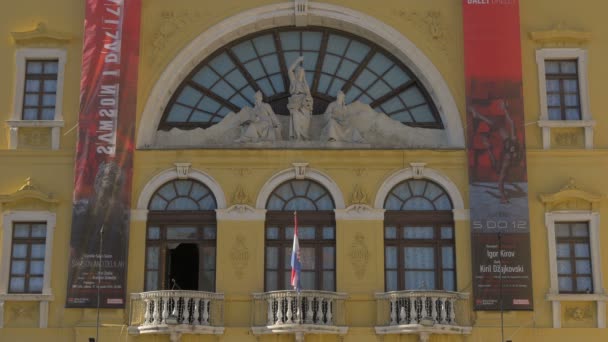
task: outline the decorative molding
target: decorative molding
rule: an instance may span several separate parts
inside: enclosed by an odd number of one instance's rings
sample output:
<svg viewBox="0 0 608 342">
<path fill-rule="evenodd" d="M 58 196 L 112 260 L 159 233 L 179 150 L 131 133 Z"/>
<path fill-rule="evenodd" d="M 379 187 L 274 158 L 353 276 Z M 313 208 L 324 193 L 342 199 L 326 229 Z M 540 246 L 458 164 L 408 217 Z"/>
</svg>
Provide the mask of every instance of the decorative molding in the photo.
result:
<svg viewBox="0 0 608 342">
<path fill-rule="evenodd" d="M 384 220 L 384 209 L 377 209 L 365 204 L 354 204 L 344 209 L 334 209 L 336 220 L 376 220 L 380 221 Z"/>
<path fill-rule="evenodd" d="M 180 179 L 188 179 L 189 174 L 191 165 L 191 163 L 173 163 L 176 167 L 177 178 Z"/>
<path fill-rule="evenodd" d="M 7 204 L 12 204 L 18 202 L 22 200 L 32 199 L 36 200 L 52 205 L 56 205 L 59 201 L 54 197 L 52 193 L 47 194 L 39 190 L 30 177 L 28 177 L 23 185 L 15 192 L 10 194 L 4 195 L 0 195 L 0 209 Z"/>
<path fill-rule="evenodd" d="M 395 10 L 394 13 L 413 26 L 422 34 L 427 38 L 427 43 L 430 48 L 437 50 L 443 55 L 447 57 L 449 53 L 448 43 L 451 39 L 451 33 L 445 26 L 441 18 L 441 12 L 436 10 L 432 10 L 421 12 L 414 10 L 409 11 L 405 10 Z"/>
<path fill-rule="evenodd" d="M 356 184 L 351 195 L 350 201 L 351 205 L 354 204 L 360 205 L 361 204 L 368 204 L 368 197 L 366 193 L 364 192 L 359 184 Z"/>
<path fill-rule="evenodd" d="M 571 29 L 566 27 L 564 23 L 559 23 L 552 28 L 547 30 L 535 31 L 529 31 L 529 38 L 535 42 L 542 45 L 553 45 L 557 46 L 574 45 L 581 45 L 590 41 L 591 39 L 591 32 Z"/>
<path fill-rule="evenodd" d="M 266 217 L 266 209 L 257 209 L 248 205 L 244 204 L 236 204 L 224 209 L 216 209 L 216 215 L 218 221 L 264 221 Z"/>
<path fill-rule="evenodd" d="M 39 22 L 34 29 L 28 31 L 16 32 L 11 32 L 11 35 L 15 43 L 21 45 L 30 45 L 36 42 L 41 42 L 39 41 L 54 43 L 58 45 L 63 44 L 67 44 L 73 38 L 69 34 L 56 31 L 48 30 L 45 22 Z"/>
<path fill-rule="evenodd" d="M 306 177 L 306 169 L 309 164 L 310 163 L 301 163 L 295 162 L 291 164 L 294 166 L 295 178 L 299 180 L 307 178 Z"/>
<path fill-rule="evenodd" d="M 357 279 L 361 280 L 364 278 L 367 266 L 369 262 L 370 254 L 369 250 L 365 241 L 365 237 L 359 232 L 357 232 L 352 243 L 351 244 L 349 253 L 351 264 L 352 265 Z"/>
<path fill-rule="evenodd" d="M 177 34 L 185 30 L 183 29 L 191 24 L 194 24 L 200 21 L 201 16 L 199 12 L 186 10 L 179 11 L 169 10 L 163 10 L 160 14 L 160 22 L 154 30 L 152 41 L 152 58 L 154 59 L 160 55 L 163 50 L 167 47 L 169 41 Z"/>
<path fill-rule="evenodd" d="M 367 172 L 367 168 L 353 168 L 352 170 L 355 174 L 356 176 L 360 177 L 366 175 L 368 171 Z"/>
<path fill-rule="evenodd" d="M 196 37 L 171 60 L 154 85 L 146 100 L 142 116 L 139 121 L 139 128 L 137 136 L 137 148 L 153 148 L 157 142 L 157 129 L 167 103 L 185 77 L 198 64 L 219 48 L 229 42 L 251 33 L 275 27 L 294 25 L 294 3 L 290 2 L 280 2 L 243 11 L 220 22 L 206 30 Z M 308 23 L 349 32 L 375 42 L 392 53 L 397 58 L 407 65 L 425 88 L 429 90 L 430 95 L 438 110 L 445 127 L 446 144 L 451 148 L 465 148 L 464 131 L 459 109 L 445 80 L 439 71 L 426 55 L 400 32 L 378 19 L 346 7 L 318 2 L 308 2 Z"/>
<path fill-rule="evenodd" d="M 414 162 L 410 163 L 410 165 L 412 167 L 413 173 L 413 178 L 416 179 L 422 179 L 423 177 L 424 172 L 424 168 L 426 165 L 426 163 L 418 162 Z"/>
<path fill-rule="evenodd" d="M 238 184 L 232 196 L 232 202 L 233 204 L 246 205 L 250 204 L 250 199 L 246 192 L 245 191 L 242 185 Z"/>
<path fill-rule="evenodd" d="M 244 271 L 247 268 L 249 260 L 249 251 L 245 242 L 245 238 L 242 234 L 237 234 L 236 236 L 230 252 L 230 257 L 237 279 L 242 279 Z"/>
<path fill-rule="evenodd" d="M 591 210 L 595 211 L 599 205 L 600 202 L 603 197 L 602 195 L 581 190 L 576 186 L 574 178 L 570 178 L 567 184 L 561 188 L 558 192 L 546 194 L 540 194 L 539 197 L 540 201 L 545 205 L 546 212 L 554 211 L 559 205 L 565 203 L 567 209 L 574 209 L 578 208 L 576 201 L 582 201 L 588 204 Z"/>
<path fill-rule="evenodd" d="M 306 26 L 308 23 L 308 0 L 294 0 L 294 7 L 295 25 L 298 26 Z"/>
<path fill-rule="evenodd" d="M 590 320 L 593 316 L 591 307 L 588 305 L 583 306 L 579 305 L 565 305 L 565 315 L 567 320 L 582 321 Z"/>
</svg>

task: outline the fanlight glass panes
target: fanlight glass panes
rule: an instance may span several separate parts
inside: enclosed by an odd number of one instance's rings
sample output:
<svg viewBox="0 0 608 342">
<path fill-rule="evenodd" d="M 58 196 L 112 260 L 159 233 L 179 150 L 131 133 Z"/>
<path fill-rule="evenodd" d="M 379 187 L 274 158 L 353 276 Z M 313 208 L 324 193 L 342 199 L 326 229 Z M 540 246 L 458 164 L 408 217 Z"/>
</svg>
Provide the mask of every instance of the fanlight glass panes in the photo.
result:
<svg viewBox="0 0 608 342">
<path fill-rule="evenodd" d="M 149 204 L 149 210 L 158 211 L 190 211 L 213 210 L 217 208 L 216 201 L 211 191 L 204 185 L 198 182 L 190 180 L 175 180 L 165 184 L 156 191 Z"/>
<path fill-rule="evenodd" d="M 385 50 L 371 41 L 338 30 L 316 27 L 299 28 L 285 27 L 255 33 L 226 45 L 201 62 L 180 85 L 165 110 L 159 129 L 209 127 L 219 122 L 230 112 L 237 112 L 245 106 L 253 106 L 255 91 L 262 91 L 265 102 L 269 103 L 277 114 L 288 115 L 287 104 L 289 93 L 288 67 L 300 56 L 304 57 L 303 65 L 307 81 L 314 99 L 314 114 L 321 114 L 341 89 L 345 93 L 347 102 L 360 101 L 406 125 L 442 129 L 443 125 L 436 108 L 422 84 L 406 66 Z"/>
<path fill-rule="evenodd" d="M 452 205 L 451 201 L 445 190 L 435 183 L 427 180 L 418 180 L 410 179 L 399 184 L 392 189 L 385 200 L 384 208 L 387 210 L 427 210 L 431 211 L 436 210 L 452 210 Z"/>
<path fill-rule="evenodd" d="M 267 210 L 286 211 L 307 211 L 332 210 L 335 208 L 333 200 L 329 192 L 323 187 L 315 182 L 308 180 L 294 180 L 284 183 L 276 188 L 269 198 L 267 204 Z"/>
</svg>

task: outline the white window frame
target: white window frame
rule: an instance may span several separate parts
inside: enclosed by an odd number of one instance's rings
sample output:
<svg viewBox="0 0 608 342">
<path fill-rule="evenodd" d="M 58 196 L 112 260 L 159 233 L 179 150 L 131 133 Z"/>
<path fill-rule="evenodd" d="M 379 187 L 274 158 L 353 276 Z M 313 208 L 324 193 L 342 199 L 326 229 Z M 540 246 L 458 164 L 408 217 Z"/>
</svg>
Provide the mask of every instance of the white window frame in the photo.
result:
<svg viewBox="0 0 608 342">
<path fill-rule="evenodd" d="M 53 242 L 53 238 L 56 222 L 56 214 L 48 211 L 11 211 L 3 213 L 2 223 L 3 227 L 2 232 L 2 262 L 0 265 L 0 328 L 4 327 L 4 302 L 9 301 L 36 301 L 40 302 L 40 310 L 39 328 L 46 328 L 48 324 L 48 316 L 49 302 L 54 299 L 51 286 L 51 264 Z M 46 230 L 45 253 L 43 283 L 42 294 L 26 293 L 8 293 L 8 289 L 10 274 L 10 255 L 11 251 L 13 227 L 15 223 L 24 222 L 46 222 Z"/>
<path fill-rule="evenodd" d="M 551 128 L 576 127 L 580 127 L 584 128 L 585 134 L 585 149 L 593 149 L 593 129 L 595 124 L 590 111 L 590 107 L 588 87 L 588 73 L 587 66 L 588 64 L 587 51 L 579 48 L 545 48 L 536 51 L 536 60 L 538 68 L 539 93 L 540 107 L 540 118 L 537 125 L 542 128 L 543 149 L 550 149 L 551 141 Z M 577 60 L 578 70 L 579 97 L 580 101 L 581 120 L 549 120 L 547 104 L 546 75 L 545 64 L 546 60 L 573 60 Z"/>
<path fill-rule="evenodd" d="M 59 149 L 60 141 L 60 128 L 64 126 L 62 107 L 63 101 L 65 66 L 67 59 L 67 54 L 65 49 L 55 48 L 21 48 L 16 51 L 16 69 L 13 108 L 13 112 L 10 120 L 6 120 L 10 130 L 10 134 L 9 149 L 16 149 L 18 146 L 18 131 L 19 127 L 47 127 L 51 129 L 51 148 L 55 150 Z M 26 74 L 26 66 L 28 60 L 58 60 L 57 84 L 55 110 L 55 116 L 53 120 L 22 120 L 24 89 Z"/>
<path fill-rule="evenodd" d="M 552 302 L 553 320 L 553 328 L 561 328 L 561 301 L 592 301 L 596 302 L 597 308 L 597 328 L 606 328 L 606 302 L 608 298 L 603 287 L 601 269 L 601 262 L 599 238 L 600 218 L 598 212 L 582 211 L 558 211 L 545 213 L 545 223 L 547 230 L 548 245 L 549 253 L 550 287 L 547 299 Z M 592 268 L 593 294 L 559 294 L 557 263 L 555 224 L 562 222 L 587 222 L 589 227 L 589 239 Z"/>
</svg>

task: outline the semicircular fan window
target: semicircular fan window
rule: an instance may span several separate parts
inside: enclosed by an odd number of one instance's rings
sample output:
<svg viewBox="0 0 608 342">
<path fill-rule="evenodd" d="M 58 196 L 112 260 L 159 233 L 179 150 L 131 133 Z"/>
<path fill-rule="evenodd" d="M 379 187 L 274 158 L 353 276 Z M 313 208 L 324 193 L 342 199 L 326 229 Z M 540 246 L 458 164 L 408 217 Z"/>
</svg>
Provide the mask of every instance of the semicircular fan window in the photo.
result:
<svg viewBox="0 0 608 342">
<path fill-rule="evenodd" d="M 179 86 L 165 110 L 158 129 L 209 127 L 219 122 L 230 112 L 237 112 L 245 106 L 254 106 L 254 92 L 262 91 L 265 102 L 269 103 L 277 114 L 288 115 L 287 104 L 289 93 L 288 67 L 299 56 L 304 56 L 303 64 L 314 101 L 313 114 L 321 114 L 341 89 L 345 93 L 347 103 L 360 101 L 398 121 L 410 126 L 442 129 L 443 125 L 437 110 L 428 93 L 421 83 L 407 67 L 384 49 L 369 41 L 344 32 L 326 28 L 310 27 L 303 29 L 287 27 L 254 33 L 224 46 L 200 63 Z"/>
</svg>

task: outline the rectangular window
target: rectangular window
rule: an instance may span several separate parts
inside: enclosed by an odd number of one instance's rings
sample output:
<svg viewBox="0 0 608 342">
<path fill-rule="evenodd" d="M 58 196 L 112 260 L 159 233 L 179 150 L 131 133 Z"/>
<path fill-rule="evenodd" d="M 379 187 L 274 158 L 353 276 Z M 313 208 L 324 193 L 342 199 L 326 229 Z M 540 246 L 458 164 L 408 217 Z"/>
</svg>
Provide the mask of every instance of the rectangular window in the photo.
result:
<svg viewBox="0 0 608 342">
<path fill-rule="evenodd" d="M 545 68 L 546 90 L 548 116 L 549 120 L 581 120 L 581 111 L 578 62 L 576 59 L 565 59 L 561 60 L 545 60 Z"/>
<path fill-rule="evenodd" d="M 559 289 L 560 293 L 593 293 L 592 267 L 590 250 L 589 225 L 587 222 L 555 222 L 557 268 Z"/>
<path fill-rule="evenodd" d="M 54 120 L 56 107 L 58 79 L 59 59 L 53 60 L 27 60 L 26 64 L 22 113 L 22 120 Z"/>
<path fill-rule="evenodd" d="M 13 232 L 11 246 L 10 268 L 9 293 L 42 293 L 45 261 L 47 227 L 45 222 L 27 223 L 15 222 L 13 225 Z"/>
</svg>

